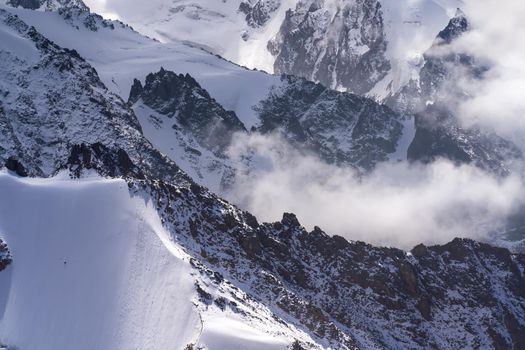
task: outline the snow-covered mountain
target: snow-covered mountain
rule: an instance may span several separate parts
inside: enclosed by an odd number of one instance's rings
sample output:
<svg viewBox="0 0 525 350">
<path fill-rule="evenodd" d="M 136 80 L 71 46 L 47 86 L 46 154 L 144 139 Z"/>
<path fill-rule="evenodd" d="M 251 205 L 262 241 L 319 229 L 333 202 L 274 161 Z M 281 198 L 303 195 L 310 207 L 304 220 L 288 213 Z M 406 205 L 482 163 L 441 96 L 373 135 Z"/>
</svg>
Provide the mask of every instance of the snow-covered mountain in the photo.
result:
<svg viewBox="0 0 525 350">
<path fill-rule="evenodd" d="M 372 0 L 360 1 L 320 0 L 231 0 L 224 1 L 182 0 L 174 2 L 159 0 L 145 2 L 116 0 L 105 3 L 106 9 L 141 32 L 165 42 L 184 41 L 206 49 L 244 66 L 272 72 L 296 75 L 321 83 L 328 87 L 344 89 L 360 93 L 367 93 L 381 100 L 394 93 L 421 69 L 423 53 L 431 46 L 436 34 L 445 27 L 449 19 L 461 4 L 461 0 L 432 0 L 414 1 Z"/>
<path fill-rule="evenodd" d="M 197 113 L 203 119 L 207 108 L 216 110 L 215 114 L 234 121 L 226 139 L 223 130 L 201 130 L 221 141 L 223 152 L 233 131 L 249 131 L 265 134 L 277 132 L 301 151 L 312 152 L 329 163 L 350 166 L 365 172 L 370 170 L 380 161 L 406 159 L 407 149 L 413 134 L 413 119 L 394 112 L 370 99 L 331 90 L 303 79 L 273 76 L 261 72 L 244 69 L 201 50 L 176 42 L 165 44 L 146 38 L 121 23 L 106 21 L 95 15 L 73 9 L 64 9 L 58 12 L 40 12 L 18 9 L 12 10 L 58 44 L 75 50 L 94 67 L 107 87 L 121 97 L 130 101 L 147 138 L 159 149 L 174 160 L 198 182 L 216 191 L 220 191 L 232 181 L 233 164 L 216 150 L 203 144 L 202 137 L 174 125 L 171 119 L 180 119 L 180 114 Z M 157 88 L 147 81 L 156 79 L 162 69 L 164 76 L 173 72 L 190 76 L 166 79 Z M 204 104 L 202 108 L 194 108 L 198 100 Z M 213 117 L 205 125 L 210 128 Z"/>
<path fill-rule="evenodd" d="M 0 165 L 0 261 L 0 347 L 17 349 L 220 349 L 391 349 L 522 348 L 525 342 L 525 256 L 466 239 L 457 239 L 443 246 L 418 246 L 409 252 L 393 248 L 381 248 L 327 234 L 317 227 L 309 233 L 292 214 L 284 214 L 280 222 L 260 224 L 252 214 L 242 211 L 194 181 L 209 162 L 229 167 L 224 148 L 235 133 L 279 131 L 297 148 L 317 152 L 322 157 L 364 168 L 393 154 L 409 124 L 402 115 L 370 99 L 336 91 L 299 78 L 273 76 L 241 68 L 201 50 L 177 42 L 163 44 L 144 37 L 122 23 L 107 21 L 86 11 L 66 6 L 55 13 L 0 7 Z M 245 2 L 252 27 L 263 26 L 270 3 Z"/>
</svg>

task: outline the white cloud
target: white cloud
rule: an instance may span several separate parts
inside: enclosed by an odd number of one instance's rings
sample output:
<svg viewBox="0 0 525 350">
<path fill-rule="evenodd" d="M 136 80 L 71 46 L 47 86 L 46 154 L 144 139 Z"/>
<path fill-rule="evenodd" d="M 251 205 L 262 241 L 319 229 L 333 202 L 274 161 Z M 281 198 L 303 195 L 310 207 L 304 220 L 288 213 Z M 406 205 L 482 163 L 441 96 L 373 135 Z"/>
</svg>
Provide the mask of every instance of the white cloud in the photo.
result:
<svg viewBox="0 0 525 350">
<path fill-rule="evenodd" d="M 300 155 L 276 136 L 239 136 L 230 153 L 235 160 L 249 153 L 259 163 L 264 165 L 248 176 L 244 168 L 238 169 L 241 175 L 228 198 L 254 213 L 260 220 L 273 222 L 280 219 L 284 210 L 295 213 L 303 225 L 310 229 L 317 225 L 330 234 L 337 234 L 353 240 L 363 240 L 371 243 L 409 248 L 419 243 L 444 243 L 457 236 L 464 237 L 482 238 L 490 231 L 502 227 L 506 219 L 520 204 L 525 192 L 521 178 L 513 176 L 500 180 L 472 166 L 455 166 L 445 160 L 441 160 L 427 166 L 389 163 L 381 165 L 367 177 L 360 178 L 351 170 L 328 165 L 311 155 Z"/>
<path fill-rule="evenodd" d="M 472 25 L 472 30 L 461 38 L 457 44 L 460 48 L 468 53 L 491 63 L 492 67 L 483 81 L 464 87 L 472 97 L 460 106 L 460 114 L 464 122 L 468 125 L 478 123 L 496 131 L 502 135 L 512 139 L 525 149 L 525 143 L 522 136 L 525 131 L 525 41 L 525 2 L 521 0 L 486 0 L 482 1 L 474 0 L 466 0 L 464 10 Z"/>
</svg>

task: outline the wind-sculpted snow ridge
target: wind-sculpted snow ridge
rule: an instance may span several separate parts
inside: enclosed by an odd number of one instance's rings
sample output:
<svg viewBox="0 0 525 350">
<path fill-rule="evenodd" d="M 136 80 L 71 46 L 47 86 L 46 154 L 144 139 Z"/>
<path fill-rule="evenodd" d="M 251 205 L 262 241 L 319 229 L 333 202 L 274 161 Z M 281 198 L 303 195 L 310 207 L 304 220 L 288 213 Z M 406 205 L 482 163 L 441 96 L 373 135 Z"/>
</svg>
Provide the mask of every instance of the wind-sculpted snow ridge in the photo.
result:
<svg viewBox="0 0 525 350">
<path fill-rule="evenodd" d="M 443 157 L 461 163 L 472 163 L 479 167 L 500 175 L 509 174 L 512 163 L 522 157 L 521 150 L 511 142 L 502 138 L 494 133 L 481 129 L 475 125 L 469 127 L 463 126 L 458 117 L 458 104 L 469 98 L 458 81 L 467 79 L 473 81 L 480 80 L 489 68 L 475 58 L 454 49 L 451 44 L 469 30 L 469 23 L 464 13 L 458 10 L 457 14 L 437 36 L 434 44 L 425 54 L 425 62 L 417 80 L 413 80 L 398 94 L 387 103 L 403 113 L 416 114 L 416 132 L 414 140 L 408 150 L 408 158 L 412 160 L 431 161 L 438 157 Z"/>
<path fill-rule="evenodd" d="M 293 214 L 285 214 L 280 222 L 260 224 L 252 215 L 233 206 L 191 180 L 169 159 L 161 155 L 145 138 L 133 110 L 119 97 L 109 92 L 91 66 L 74 52 L 58 47 L 15 16 L 0 10 L 0 34 L 2 40 L 11 40 L 7 49 L 2 50 L 1 82 L 0 157 L 3 164 L 20 175 L 50 177 L 65 168 L 78 184 L 94 173 L 126 184 L 130 194 L 151 206 L 159 216 L 159 226 L 168 233 L 164 240 L 170 249 L 189 259 L 195 279 L 194 292 L 198 297 L 194 301 L 206 324 L 212 313 L 216 320 L 212 329 L 197 336 L 195 343 L 212 349 L 221 348 L 220 336 L 226 334 L 220 326 L 221 319 L 237 318 L 239 323 L 257 325 L 258 340 L 269 334 L 281 337 L 272 346 L 280 350 L 293 343 L 306 349 L 356 349 L 387 348 L 391 349 L 522 348 L 525 344 L 525 256 L 469 240 L 457 239 L 443 246 L 426 247 L 421 245 L 408 252 L 392 248 L 380 248 L 326 234 L 319 227 L 308 233 Z M 142 285 L 138 282 L 139 290 L 149 290 L 148 278 Z M 266 342 L 256 341 L 249 346 L 264 348 Z M 117 342 L 114 348 L 126 348 L 126 344 Z M 140 339 L 141 328 L 137 326 L 135 336 Z M 17 267 L 17 256 L 13 255 L 13 267 Z M 170 303 L 170 295 L 162 295 L 166 302 Z M 156 300 L 154 295 L 146 295 L 147 300 Z M 142 314 L 135 310 L 135 317 L 142 319 Z M 54 331 L 69 334 L 67 328 Z M 238 347 L 250 347 L 241 342 Z"/>
</svg>

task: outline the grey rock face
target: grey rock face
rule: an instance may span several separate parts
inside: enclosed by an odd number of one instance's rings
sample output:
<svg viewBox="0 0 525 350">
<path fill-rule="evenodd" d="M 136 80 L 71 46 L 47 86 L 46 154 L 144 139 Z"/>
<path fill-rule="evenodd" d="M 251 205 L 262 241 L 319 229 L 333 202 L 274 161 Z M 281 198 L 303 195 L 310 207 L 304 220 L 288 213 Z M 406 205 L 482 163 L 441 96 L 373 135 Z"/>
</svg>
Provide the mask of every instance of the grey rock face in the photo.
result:
<svg viewBox="0 0 525 350">
<path fill-rule="evenodd" d="M 397 143 L 402 133 L 402 116 L 385 106 L 381 105 L 370 99 L 347 93 L 343 93 L 328 89 L 321 85 L 289 76 L 282 76 L 283 86 L 272 90 L 267 99 L 261 102 L 256 108 L 260 118 L 260 126 L 256 129 L 262 133 L 278 131 L 288 140 L 298 148 L 313 151 L 326 161 L 333 164 L 352 166 L 362 170 L 370 170 L 379 162 L 387 160 L 387 156 L 395 151 Z"/>
<path fill-rule="evenodd" d="M 456 17 L 452 18 L 446 28 L 439 33 L 435 40 L 433 45 L 424 55 L 424 64 L 420 72 L 418 81 L 413 80 L 396 96 L 388 103 L 394 103 L 398 109 L 401 109 L 408 113 L 418 113 L 424 111 L 428 104 L 448 104 L 455 102 L 451 107 L 455 106 L 464 93 L 457 84 L 457 77 L 462 76 L 474 79 L 481 79 L 488 68 L 483 65 L 474 58 L 461 52 L 454 52 L 449 45 L 469 29 L 468 21 L 464 14 L 458 10 Z M 453 109 L 448 106 L 448 110 Z"/>
<path fill-rule="evenodd" d="M 246 21 L 248 25 L 254 28 L 260 27 L 265 25 L 272 15 L 281 5 L 281 0 L 243 0 L 239 6 L 239 10 L 246 15 Z"/>
<path fill-rule="evenodd" d="M 76 6 L 67 6 L 65 7 L 58 8 L 58 12 L 66 22 L 75 27 L 79 29 L 78 23 L 82 23 L 84 27 L 92 31 L 97 31 L 101 28 L 106 28 L 115 29 L 115 22 L 122 27 L 127 27 L 123 23 L 116 21 L 112 21 L 106 20 L 101 16 L 97 14 L 89 12 L 89 9 Z"/>
<path fill-rule="evenodd" d="M 334 88 L 343 87 L 357 94 L 363 94 L 367 92 L 388 73 L 391 67 L 390 63 L 385 55 L 387 45 L 380 3 L 376 0 L 360 0 L 342 3 L 334 8 L 326 5 L 326 1 L 320 0 L 305 0 L 298 3 L 296 9 L 287 11 L 285 19 L 276 38 L 268 43 L 268 48 L 272 54 L 276 56 L 274 67 L 276 73 L 295 75 L 319 82 L 328 87 Z"/>
<path fill-rule="evenodd" d="M 232 111 L 227 111 L 217 102 L 189 75 L 178 75 L 172 72 L 161 69 L 158 73 L 148 74 L 144 87 L 136 79 L 130 93 L 130 102 L 134 103 L 140 98 L 145 105 L 166 116 L 174 119 L 173 128 L 181 128 L 186 132 L 192 134 L 202 146 L 221 155 L 230 144 L 232 136 L 235 132 L 246 132 L 244 125 Z"/>
<path fill-rule="evenodd" d="M 503 175 L 508 173 L 511 161 L 522 156 L 521 151 L 511 142 L 504 139 L 493 133 L 488 133 L 475 127 L 466 129 L 461 126 L 457 119 L 448 111 L 436 106 L 428 106 L 424 112 L 416 116 L 416 134 L 408 150 L 408 160 L 430 162 L 440 157 L 448 159 L 460 164 L 472 164 L 496 174 Z"/>
</svg>

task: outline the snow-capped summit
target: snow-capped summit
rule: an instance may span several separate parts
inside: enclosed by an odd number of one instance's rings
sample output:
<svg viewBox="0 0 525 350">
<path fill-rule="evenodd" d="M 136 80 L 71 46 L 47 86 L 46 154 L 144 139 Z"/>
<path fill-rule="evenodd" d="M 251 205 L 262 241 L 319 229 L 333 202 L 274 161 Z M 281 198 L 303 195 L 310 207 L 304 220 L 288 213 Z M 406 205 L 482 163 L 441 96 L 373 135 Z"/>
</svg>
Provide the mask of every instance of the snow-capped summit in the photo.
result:
<svg viewBox="0 0 525 350">
<path fill-rule="evenodd" d="M 440 32 L 437 36 L 437 40 L 442 40 L 441 44 L 449 44 L 456 39 L 469 30 L 469 23 L 467 18 L 464 12 L 459 8 L 456 11 L 455 15 L 450 21 L 446 28 Z"/>
</svg>

